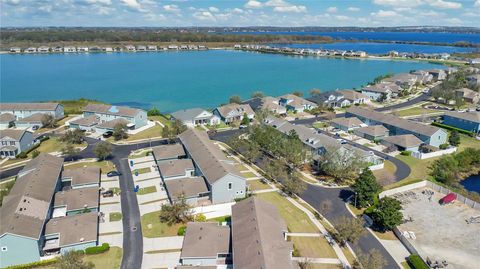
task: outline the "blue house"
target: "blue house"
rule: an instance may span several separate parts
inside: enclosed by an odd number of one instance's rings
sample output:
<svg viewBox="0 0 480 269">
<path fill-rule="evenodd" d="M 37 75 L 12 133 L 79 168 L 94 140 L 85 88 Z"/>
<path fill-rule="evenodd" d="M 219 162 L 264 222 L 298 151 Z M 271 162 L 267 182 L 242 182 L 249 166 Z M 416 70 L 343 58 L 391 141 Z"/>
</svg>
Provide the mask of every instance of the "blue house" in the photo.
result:
<svg viewBox="0 0 480 269">
<path fill-rule="evenodd" d="M 443 118 L 443 124 L 451 126 L 465 130 L 470 131 L 474 133 L 480 134 L 480 112 L 467 112 L 463 113 L 457 112 L 447 112 Z"/>
</svg>

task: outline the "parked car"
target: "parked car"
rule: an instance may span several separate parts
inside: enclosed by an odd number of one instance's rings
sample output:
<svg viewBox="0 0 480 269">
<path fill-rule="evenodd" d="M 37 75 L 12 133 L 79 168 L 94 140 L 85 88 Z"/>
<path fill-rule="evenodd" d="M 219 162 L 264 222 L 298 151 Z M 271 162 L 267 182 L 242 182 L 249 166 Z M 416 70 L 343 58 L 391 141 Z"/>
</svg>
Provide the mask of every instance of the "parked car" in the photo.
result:
<svg viewBox="0 0 480 269">
<path fill-rule="evenodd" d="M 111 171 L 107 173 L 107 177 L 121 176 L 120 175 L 122 174 L 117 171 Z"/>
<path fill-rule="evenodd" d="M 239 129 L 243 129 L 247 128 L 247 125 L 241 125 L 240 124 Z"/>
<path fill-rule="evenodd" d="M 33 127 L 32 125 L 32 130 L 36 131 L 37 129 L 38 131 L 39 127 L 38 125 L 34 125 Z"/>
<path fill-rule="evenodd" d="M 113 195 L 114 195 L 112 190 L 108 190 L 104 192 L 103 191 L 102 195 L 104 198 L 107 197 L 113 197 Z"/>
<path fill-rule="evenodd" d="M 103 137 L 106 138 L 111 137 L 113 135 L 113 131 L 108 131 L 104 133 L 103 132 Z"/>
</svg>

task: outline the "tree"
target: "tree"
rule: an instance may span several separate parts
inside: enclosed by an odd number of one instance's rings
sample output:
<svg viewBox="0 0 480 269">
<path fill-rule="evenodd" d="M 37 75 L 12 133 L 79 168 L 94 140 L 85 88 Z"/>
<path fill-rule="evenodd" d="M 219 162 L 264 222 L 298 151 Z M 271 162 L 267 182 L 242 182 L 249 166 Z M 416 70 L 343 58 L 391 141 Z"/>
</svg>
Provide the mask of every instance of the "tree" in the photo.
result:
<svg viewBox="0 0 480 269">
<path fill-rule="evenodd" d="M 312 96 L 317 95 L 321 93 L 321 90 L 319 89 L 311 89 L 309 92 L 310 96 Z"/>
<path fill-rule="evenodd" d="M 366 207 L 373 204 L 375 195 L 382 189 L 381 185 L 377 183 L 375 176 L 371 170 L 367 166 L 363 171 L 352 186 L 356 196 L 356 206 L 360 208 Z"/>
<path fill-rule="evenodd" d="M 100 142 L 99 142 L 94 146 L 93 151 L 96 156 L 99 160 L 104 160 L 110 156 L 111 156 L 112 152 L 112 148 L 111 144 L 107 142 L 102 141 Z"/>
<path fill-rule="evenodd" d="M 387 231 L 391 230 L 402 223 L 403 219 L 403 214 L 400 210 L 402 209 L 400 201 L 390 197 L 385 197 L 380 199 L 378 204 L 372 213 L 371 216 L 374 222 L 378 228 L 382 231 Z"/>
<path fill-rule="evenodd" d="M 261 91 L 256 91 L 252 93 L 251 97 L 254 98 L 261 98 L 265 97 L 265 94 Z"/>
<path fill-rule="evenodd" d="M 128 138 L 128 136 L 127 132 L 128 128 L 126 124 L 122 123 L 116 123 L 113 129 L 113 136 L 116 141 L 123 139 Z"/>
<path fill-rule="evenodd" d="M 185 197 L 181 196 L 179 199 L 172 204 L 166 204 L 162 205 L 159 217 L 161 222 L 167 223 L 169 226 L 180 223 L 185 223 L 189 221 L 193 220 L 191 209 L 191 207 L 186 201 Z"/>
<path fill-rule="evenodd" d="M 166 125 L 162 130 L 162 137 L 167 138 L 168 138 L 169 142 L 173 142 L 177 136 L 178 135 L 184 132 L 187 128 L 183 123 L 183 122 L 177 119 L 173 121 L 170 126 Z"/>
<path fill-rule="evenodd" d="M 241 97 L 237 95 L 234 95 L 229 98 L 229 102 L 230 104 L 234 103 L 237 104 L 241 104 L 242 100 L 241 102 Z"/>
<path fill-rule="evenodd" d="M 367 165 L 363 157 L 359 155 L 356 151 L 346 149 L 346 148 L 338 146 L 333 146 L 331 147 L 327 147 L 326 152 L 319 156 L 319 161 L 320 169 L 326 174 L 335 178 L 339 181 L 343 183 L 353 180 L 358 176 L 359 171 L 363 170 Z"/>
<path fill-rule="evenodd" d="M 345 246 L 347 241 L 351 242 L 351 243 L 355 244 L 365 231 L 363 227 L 364 227 L 364 220 L 361 218 L 357 218 L 342 216 L 335 222 L 335 227 L 337 231 L 334 235 L 335 239 L 339 242 L 340 245 Z"/>
<path fill-rule="evenodd" d="M 64 147 L 61 150 L 61 152 L 65 159 L 74 159 L 79 155 L 80 151 L 80 150 L 75 147 L 74 146 L 74 145 L 69 143 Z"/>
<path fill-rule="evenodd" d="M 281 161 L 277 159 L 273 159 L 268 162 L 264 170 L 266 174 L 270 179 L 277 180 L 286 176 L 286 169 L 285 164 Z"/>
<path fill-rule="evenodd" d="M 80 252 L 76 251 L 69 251 L 61 256 L 58 260 L 55 266 L 56 268 L 63 269 L 89 269 L 94 268 L 94 264 L 90 262 L 86 263 L 82 260 L 83 256 L 84 255 Z"/>
<path fill-rule="evenodd" d="M 160 116 L 161 114 L 159 110 L 155 107 L 152 107 L 151 109 L 147 111 L 147 115 L 150 116 Z"/>
<path fill-rule="evenodd" d="M 245 112 L 244 114 L 240 124 L 243 125 L 248 125 L 250 123 L 250 119 L 249 119 L 247 114 Z"/>
<path fill-rule="evenodd" d="M 434 161 L 431 167 L 430 166 L 431 171 L 430 175 L 435 178 L 435 180 L 439 181 L 448 185 L 450 185 L 456 181 L 457 176 L 459 169 L 459 163 L 455 157 L 451 155 L 444 155 L 439 159 Z"/>
<path fill-rule="evenodd" d="M 46 113 L 45 115 L 44 113 L 41 119 L 42 126 L 48 128 L 52 128 L 56 127 L 56 121 L 53 115 L 49 114 Z"/>
<path fill-rule="evenodd" d="M 299 97 L 303 97 L 303 92 L 299 91 L 294 91 L 292 94 Z"/>
<path fill-rule="evenodd" d="M 450 145 L 455 146 L 461 145 L 460 144 L 460 136 L 458 131 L 454 130 L 450 132 L 449 141 Z"/>
<path fill-rule="evenodd" d="M 81 144 L 84 140 L 85 135 L 83 131 L 79 129 L 70 129 L 65 132 L 60 139 L 61 141 L 72 144 Z"/>
<path fill-rule="evenodd" d="M 383 269 L 387 264 L 387 262 L 380 252 L 376 249 L 371 249 L 367 254 L 361 253 L 358 256 L 358 263 L 360 264 L 356 264 L 355 263 L 354 268 L 371 269 Z"/>
<path fill-rule="evenodd" d="M 282 181 L 282 188 L 285 193 L 290 196 L 299 195 L 305 191 L 307 186 L 306 187 L 306 183 L 302 180 L 300 178 L 299 172 L 295 171 L 293 171 L 286 179 Z"/>
<path fill-rule="evenodd" d="M 260 147 L 257 143 L 253 142 L 250 142 L 246 140 L 242 140 L 244 141 L 245 149 L 242 153 L 242 154 L 249 162 L 253 163 L 261 154 Z"/>
</svg>

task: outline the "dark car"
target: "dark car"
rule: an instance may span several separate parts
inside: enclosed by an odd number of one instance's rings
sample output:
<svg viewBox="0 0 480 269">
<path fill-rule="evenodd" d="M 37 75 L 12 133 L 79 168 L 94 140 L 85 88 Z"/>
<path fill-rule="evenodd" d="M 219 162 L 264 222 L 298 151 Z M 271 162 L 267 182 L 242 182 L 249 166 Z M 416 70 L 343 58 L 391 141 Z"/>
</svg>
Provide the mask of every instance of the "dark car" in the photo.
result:
<svg viewBox="0 0 480 269">
<path fill-rule="evenodd" d="M 107 177 L 121 176 L 120 175 L 122 174 L 117 171 L 111 171 L 107 173 Z"/>
<path fill-rule="evenodd" d="M 112 131 L 108 131 L 104 133 L 103 132 L 103 137 L 106 138 L 110 137 L 114 134 L 113 133 Z"/>
<path fill-rule="evenodd" d="M 103 191 L 102 195 L 104 198 L 107 197 L 113 197 L 113 192 L 112 190 L 108 190 L 104 192 Z"/>
</svg>

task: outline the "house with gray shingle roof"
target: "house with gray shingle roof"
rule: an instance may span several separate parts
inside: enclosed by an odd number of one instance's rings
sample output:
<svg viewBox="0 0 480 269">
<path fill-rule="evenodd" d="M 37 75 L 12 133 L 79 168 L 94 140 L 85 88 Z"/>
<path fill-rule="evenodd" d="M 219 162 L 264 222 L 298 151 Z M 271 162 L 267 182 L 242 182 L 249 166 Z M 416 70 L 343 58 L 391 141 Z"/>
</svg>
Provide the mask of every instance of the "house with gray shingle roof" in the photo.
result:
<svg viewBox="0 0 480 269">
<path fill-rule="evenodd" d="M 37 129 L 43 127 L 43 125 L 42 121 L 44 118 L 46 114 L 44 113 L 36 113 L 34 114 L 30 114 L 32 115 L 23 118 L 17 119 L 15 122 L 15 126 L 18 128 L 22 128 L 27 129 L 29 128 L 36 127 Z"/>
<path fill-rule="evenodd" d="M 474 133 L 480 134 L 480 112 L 460 112 L 450 111 L 445 113 L 443 117 L 443 124 L 451 126 L 465 130 L 470 131 Z"/>
<path fill-rule="evenodd" d="M 388 136 L 389 134 L 389 130 L 382 125 L 370 125 L 372 126 L 367 126 L 359 128 L 354 130 L 354 132 L 357 136 L 365 138 L 373 141 L 376 140 L 381 139 Z"/>
<path fill-rule="evenodd" d="M 10 128 L 14 126 L 14 123 L 16 118 L 13 114 L 9 113 L 2 113 L 4 114 L 0 114 L 0 130 L 2 130 Z"/>
<path fill-rule="evenodd" d="M 478 104 L 480 101 L 480 93 L 467 88 L 463 88 L 455 90 L 455 97 L 461 99 L 466 102 L 469 103 L 474 104 Z"/>
<path fill-rule="evenodd" d="M 213 114 L 219 117 L 222 121 L 226 123 L 239 122 L 243 119 L 245 115 L 251 120 L 254 118 L 255 114 L 250 105 L 246 104 L 241 104 L 231 103 L 233 104 L 229 104 L 218 107 L 214 109 Z"/>
<path fill-rule="evenodd" d="M 69 122 L 69 127 L 71 128 L 75 128 L 91 132 L 94 131 L 95 126 L 99 124 L 100 123 L 100 119 L 101 118 L 96 115 L 91 115 L 89 116 L 80 118 Z"/>
<path fill-rule="evenodd" d="M 133 129 L 137 129 L 146 125 L 148 120 L 146 111 L 140 109 L 132 108 L 124 106 L 120 106 L 101 104 L 88 104 L 83 110 L 83 116 L 88 117 L 94 115 L 99 118 L 100 122 L 95 128 L 97 133 L 101 133 L 106 131 L 113 130 L 114 125 L 119 123 L 126 124 L 128 128 Z"/>
<path fill-rule="evenodd" d="M 404 151 L 417 152 L 419 151 L 419 147 L 423 144 L 423 141 L 419 139 L 415 136 L 411 134 L 405 134 L 403 135 L 389 136 L 382 139 L 381 143 L 386 146 L 389 147 L 396 147 L 398 151 Z"/>
<path fill-rule="evenodd" d="M 274 97 L 268 96 L 264 96 L 266 97 L 258 97 L 249 99 L 243 102 L 243 104 L 247 104 L 251 106 L 251 108 L 255 111 L 262 110 L 266 110 L 279 115 L 283 115 L 287 113 L 287 111 L 286 107 L 280 105 L 279 103 L 279 99 Z"/>
<path fill-rule="evenodd" d="M 390 82 L 382 82 L 374 85 L 369 85 L 365 87 L 363 87 L 361 92 L 372 100 L 379 101 L 383 101 L 388 100 L 397 96 L 402 90 L 402 88 L 398 85 L 394 83 Z"/>
<path fill-rule="evenodd" d="M 342 117 L 338 118 L 336 118 L 332 120 L 331 120 L 330 124 L 334 127 L 344 131 L 348 131 L 359 128 L 363 126 L 365 126 L 365 124 L 357 118 L 355 117 L 348 118 Z"/>
<path fill-rule="evenodd" d="M 0 114 L 7 113 L 13 114 L 17 119 L 21 119 L 32 115 L 38 113 L 47 114 L 51 114 L 56 119 L 60 119 L 64 117 L 64 108 L 62 104 L 58 103 L 0 103 Z"/>
<path fill-rule="evenodd" d="M 22 129 L 5 129 L 0 132 L 0 158 L 13 158 L 20 153 L 29 149 L 34 145 L 33 133 L 29 131 Z"/>
<path fill-rule="evenodd" d="M 172 119 L 176 119 L 179 120 L 188 127 L 194 127 L 198 125 L 209 125 L 213 126 L 220 123 L 220 118 L 212 113 L 204 109 L 198 108 L 187 109 L 181 110 L 171 113 Z"/>
<path fill-rule="evenodd" d="M 289 110 L 297 112 L 302 112 L 305 110 L 309 110 L 314 108 L 318 106 L 313 102 L 293 94 L 284 94 L 286 95 L 279 96 L 279 104 L 285 107 Z"/>
<path fill-rule="evenodd" d="M 359 92 L 353 90 L 343 89 L 345 90 L 340 90 L 325 92 L 306 98 L 320 106 L 327 107 L 338 108 L 345 107 L 357 104 L 362 104 L 367 103 L 370 101 L 369 97 Z"/>
</svg>

